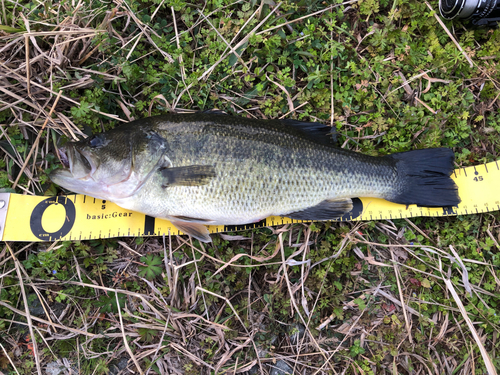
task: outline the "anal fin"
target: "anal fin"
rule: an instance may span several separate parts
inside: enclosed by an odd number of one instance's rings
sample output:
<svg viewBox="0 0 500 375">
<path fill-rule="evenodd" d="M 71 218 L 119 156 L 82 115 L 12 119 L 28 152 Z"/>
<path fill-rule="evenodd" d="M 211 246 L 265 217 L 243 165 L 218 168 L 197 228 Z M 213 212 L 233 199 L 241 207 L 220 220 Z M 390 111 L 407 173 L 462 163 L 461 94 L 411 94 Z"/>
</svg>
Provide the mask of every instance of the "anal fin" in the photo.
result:
<svg viewBox="0 0 500 375">
<path fill-rule="evenodd" d="M 343 199 L 327 200 L 323 201 L 317 205 L 308 208 L 303 210 L 282 215 L 292 219 L 301 220 L 330 220 L 338 218 L 344 215 L 349 212 L 353 210 L 353 203 L 351 198 L 341 198 Z"/>
<path fill-rule="evenodd" d="M 208 243 L 212 241 L 207 227 L 205 225 L 193 222 L 179 221 L 172 220 L 171 223 L 178 229 L 182 232 L 204 243 Z"/>
</svg>

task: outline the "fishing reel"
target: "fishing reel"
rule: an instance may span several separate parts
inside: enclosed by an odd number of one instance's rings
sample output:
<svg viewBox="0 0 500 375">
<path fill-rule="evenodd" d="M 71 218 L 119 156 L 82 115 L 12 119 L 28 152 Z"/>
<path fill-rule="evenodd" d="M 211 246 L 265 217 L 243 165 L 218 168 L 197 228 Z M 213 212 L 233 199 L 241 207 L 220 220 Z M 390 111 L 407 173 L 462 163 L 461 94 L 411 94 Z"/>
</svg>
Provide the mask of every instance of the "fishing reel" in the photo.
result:
<svg viewBox="0 0 500 375">
<path fill-rule="evenodd" d="M 498 22 L 500 22 L 500 0 L 439 0 L 439 6 L 440 12 L 443 17 L 447 19 L 452 19 L 457 18 L 471 21 L 475 25 L 479 26 L 494 27 L 498 26 Z"/>
</svg>

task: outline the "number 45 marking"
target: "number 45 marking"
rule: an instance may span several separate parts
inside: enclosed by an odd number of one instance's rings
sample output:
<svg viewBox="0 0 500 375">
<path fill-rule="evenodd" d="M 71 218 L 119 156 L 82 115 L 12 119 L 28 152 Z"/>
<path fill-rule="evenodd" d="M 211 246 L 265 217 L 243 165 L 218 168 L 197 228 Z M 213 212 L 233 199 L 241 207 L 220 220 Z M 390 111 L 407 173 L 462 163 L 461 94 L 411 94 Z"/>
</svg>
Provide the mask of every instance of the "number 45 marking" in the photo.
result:
<svg viewBox="0 0 500 375">
<path fill-rule="evenodd" d="M 475 176 L 473 180 L 477 182 L 482 181 L 483 181 L 483 177 L 481 176 L 477 176 L 476 178 Z"/>
</svg>

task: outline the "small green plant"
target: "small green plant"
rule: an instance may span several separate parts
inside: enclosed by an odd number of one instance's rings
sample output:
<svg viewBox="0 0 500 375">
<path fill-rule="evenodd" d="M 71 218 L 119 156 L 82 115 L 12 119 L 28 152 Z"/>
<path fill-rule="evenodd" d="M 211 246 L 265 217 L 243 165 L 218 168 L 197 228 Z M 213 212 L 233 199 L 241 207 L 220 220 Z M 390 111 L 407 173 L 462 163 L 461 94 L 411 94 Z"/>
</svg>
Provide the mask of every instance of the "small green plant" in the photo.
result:
<svg viewBox="0 0 500 375">
<path fill-rule="evenodd" d="M 141 337 L 141 340 L 147 343 L 148 343 L 152 342 L 157 335 L 158 333 L 158 331 L 152 329 L 146 328 L 140 328 L 139 327 L 138 332 Z"/>
<path fill-rule="evenodd" d="M 354 343 L 350 348 L 350 356 L 354 358 L 361 354 L 363 354 L 365 353 L 365 349 L 360 346 L 360 340 L 356 339 L 354 342 Z"/>
<path fill-rule="evenodd" d="M 146 264 L 139 266 L 139 271 L 138 275 L 147 279 L 148 280 L 153 280 L 157 276 L 161 274 L 163 269 L 161 266 L 163 262 L 161 257 L 149 253 L 146 257 L 140 257 L 141 262 Z"/>
<path fill-rule="evenodd" d="M 116 296 L 116 292 L 109 292 L 100 296 L 98 301 L 96 304 L 97 307 L 100 307 L 100 313 L 117 313 L 119 307 L 121 310 L 125 305 L 126 301 L 126 297 L 123 293 L 118 293 L 118 298 Z"/>
</svg>

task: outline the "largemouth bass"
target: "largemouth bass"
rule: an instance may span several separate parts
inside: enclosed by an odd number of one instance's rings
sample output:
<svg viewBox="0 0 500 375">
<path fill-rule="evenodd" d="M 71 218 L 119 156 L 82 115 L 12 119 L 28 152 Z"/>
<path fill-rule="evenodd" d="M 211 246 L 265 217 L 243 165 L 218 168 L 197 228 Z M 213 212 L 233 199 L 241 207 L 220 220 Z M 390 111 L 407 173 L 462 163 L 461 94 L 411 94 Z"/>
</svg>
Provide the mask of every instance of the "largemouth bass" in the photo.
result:
<svg viewBox="0 0 500 375">
<path fill-rule="evenodd" d="M 53 182 L 71 191 L 110 201 L 124 208 L 137 211 L 154 217 L 168 219 L 181 231 L 203 242 L 211 242 L 206 225 L 233 225 L 257 222 L 271 215 L 283 216 L 304 220 L 326 220 L 338 218 L 352 210 L 352 197 L 375 197 L 398 203 L 433 207 L 457 205 L 460 201 L 457 187 L 450 177 L 453 169 L 454 154 L 451 149 L 441 148 L 416 150 L 379 157 L 369 156 L 336 147 L 327 133 L 332 129 L 321 124 L 287 120 L 259 120 L 243 118 L 217 113 L 195 113 L 191 114 L 170 114 L 133 121 L 82 141 L 67 144 L 58 151 L 64 168 L 53 171 L 50 176 Z"/>
</svg>

